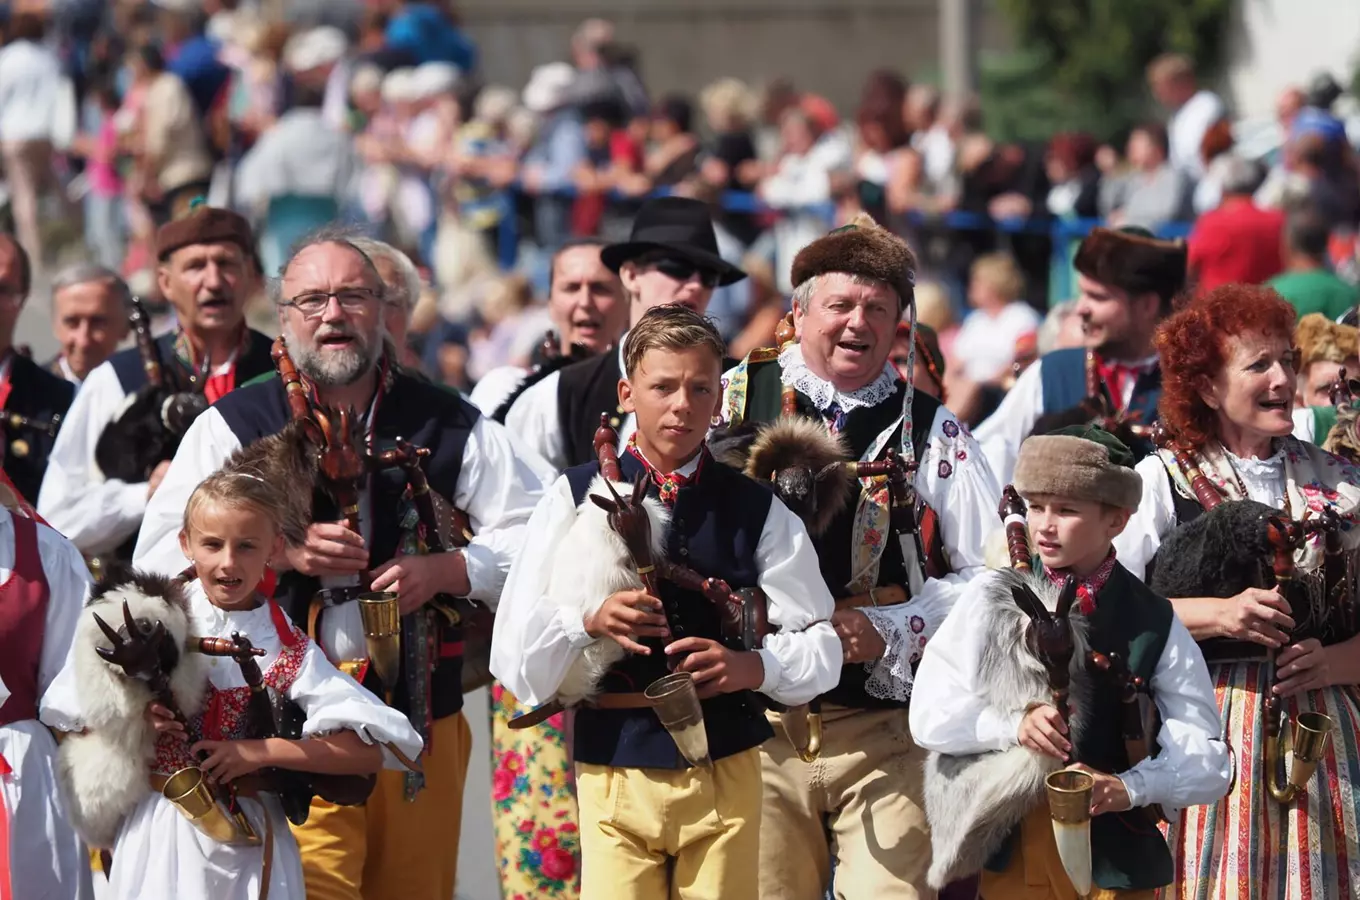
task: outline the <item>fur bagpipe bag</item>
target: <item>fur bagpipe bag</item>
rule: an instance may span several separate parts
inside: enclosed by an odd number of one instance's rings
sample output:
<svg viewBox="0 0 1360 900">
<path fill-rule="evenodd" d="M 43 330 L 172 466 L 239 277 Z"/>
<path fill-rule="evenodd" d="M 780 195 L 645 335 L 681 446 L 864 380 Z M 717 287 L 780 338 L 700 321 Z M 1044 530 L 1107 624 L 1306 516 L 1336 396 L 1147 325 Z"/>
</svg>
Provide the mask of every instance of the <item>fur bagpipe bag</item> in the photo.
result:
<svg viewBox="0 0 1360 900">
<path fill-rule="evenodd" d="M 121 823 L 151 789 L 148 778 L 155 756 L 156 732 L 144 714 L 157 693 L 150 682 L 129 676 L 121 665 L 105 657 L 114 653 L 115 643 L 96 619 L 96 615 L 109 627 L 156 638 L 144 644 L 155 656 L 146 658 L 148 676 L 156 668 L 167 675 L 168 689 L 176 707 L 189 717 L 199 712 L 207 686 L 206 658 L 187 651 L 190 637 L 187 599 L 177 583 L 161 577 L 127 572 L 110 575 L 96 588 L 77 625 L 71 661 L 84 731 L 68 735 L 60 744 L 58 776 L 73 825 L 89 846 L 111 848 Z"/>
<path fill-rule="evenodd" d="M 935 889 L 978 873 L 1025 816 L 1045 801 L 1045 778 L 1064 767 L 1060 761 L 1017 745 L 1004 750 L 957 756 L 931 752 L 926 760 L 924 784 L 925 806 L 931 832 L 932 858 L 927 881 Z M 1025 709 L 1032 705 L 1054 703 L 1047 671 L 1030 638 L 1033 617 L 1023 609 L 1038 602 L 1048 613 L 1057 613 L 1070 604 L 1062 586 L 1054 584 L 1043 574 L 1005 568 L 987 575 L 975 595 L 972 614 L 984 620 L 980 630 L 996 637 L 983 648 L 978 674 L 980 690 L 1000 709 Z M 1087 621 L 1073 608 L 1069 617 L 1073 647 L 1070 665 L 1071 739 L 1077 744 L 1083 732 L 1082 709 L 1088 709 L 1093 687 L 1084 662 L 1087 656 Z"/>
</svg>

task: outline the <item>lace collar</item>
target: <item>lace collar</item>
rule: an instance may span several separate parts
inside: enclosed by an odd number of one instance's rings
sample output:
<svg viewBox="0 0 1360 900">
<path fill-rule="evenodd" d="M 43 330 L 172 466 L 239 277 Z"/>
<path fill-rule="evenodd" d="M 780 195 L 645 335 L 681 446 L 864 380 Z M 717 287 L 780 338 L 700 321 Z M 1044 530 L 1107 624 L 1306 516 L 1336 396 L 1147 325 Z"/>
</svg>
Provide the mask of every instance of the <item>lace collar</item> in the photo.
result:
<svg viewBox="0 0 1360 900">
<path fill-rule="evenodd" d="M 835 402 L 846 414 L 856 409 L 872 407 L 892 397 L 897 390 L 898 374 L 890 363 L 885 363 L 883 370 L 873 382 L 852 392 L 842 392 L 810 370 L 798 344 L 791 344 L 780 353 L 781 381 L 786 386 L 791 386 L 811 399 L 817 410 L 824 412 Z"/>
<path fill-rule="evenodd" d="M 1230 461 L 1234 469 L 1243 476 L 1249 475 L 1258 479 L 1280 477 L 1284 474 L 1285 452 L 1283 446 L 1279 446 L 1273 455 L 1267 458 L 1241 458 L 1224 447 L 1223 452 Z"/>
</svg>

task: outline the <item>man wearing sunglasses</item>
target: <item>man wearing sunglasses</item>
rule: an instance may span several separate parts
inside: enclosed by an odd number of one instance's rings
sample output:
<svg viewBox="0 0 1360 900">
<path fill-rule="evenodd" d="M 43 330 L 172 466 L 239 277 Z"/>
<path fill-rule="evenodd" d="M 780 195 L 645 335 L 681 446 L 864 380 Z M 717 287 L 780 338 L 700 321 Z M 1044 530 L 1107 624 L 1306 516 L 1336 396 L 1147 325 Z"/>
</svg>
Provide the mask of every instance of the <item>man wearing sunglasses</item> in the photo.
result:
<svg viewBox="0 0 1360 900">
<path fill-rule="evenodd" d="M 601 259 L 610 270 L 618 273 L 628 299 L 630 328 L 650 308 L 673 303 L 704 313 L 716 287 L 729 285 L 746 278 L 745 272 L 720 257 L 708 206 L 700 201 L 676 196 L 647 200 L 639 210 L 628 241 L 603 248 Z M 619 349 L 566 367 L 527 389 L 511 407 L 505 425 L 559 470 L 595 460 L 593 440 L 602 413 L 608 415 L 611 426 L 618 432 L 621 450 L 634 430 L 633 417 L 619 405 L 618 384 L 623 376 L 620 339 Z"/>
</svg>

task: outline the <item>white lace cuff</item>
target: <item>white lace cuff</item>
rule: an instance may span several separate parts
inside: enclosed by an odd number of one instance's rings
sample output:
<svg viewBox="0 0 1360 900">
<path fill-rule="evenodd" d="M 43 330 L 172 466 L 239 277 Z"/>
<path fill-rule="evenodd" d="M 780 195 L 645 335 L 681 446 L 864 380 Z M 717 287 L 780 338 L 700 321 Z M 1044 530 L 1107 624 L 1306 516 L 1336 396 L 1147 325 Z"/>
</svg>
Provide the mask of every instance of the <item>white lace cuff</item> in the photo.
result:
<svg viewBox="0 0 1360 900">
<path fill-rule="evenodd" d="M 906 703 L 910 698 L 913 681 L 913 668 L 920 660 L 927 640 L 925 619 L 915 615 L 908 616 L 905 626 L 885 610 L 869 607 L 861 609 L 885 643 L 885 652 L 878 660 L 863 663 L 866 676 L 865 691 L 872 697 Z"/>
</svg>

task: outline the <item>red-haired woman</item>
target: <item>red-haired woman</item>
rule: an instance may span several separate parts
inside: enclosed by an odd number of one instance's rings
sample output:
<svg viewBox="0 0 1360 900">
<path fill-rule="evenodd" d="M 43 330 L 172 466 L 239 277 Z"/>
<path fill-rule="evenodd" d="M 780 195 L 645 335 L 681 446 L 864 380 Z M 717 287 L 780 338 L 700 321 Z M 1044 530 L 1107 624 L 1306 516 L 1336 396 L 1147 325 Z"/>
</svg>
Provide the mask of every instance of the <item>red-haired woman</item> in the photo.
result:
<svg viewBox="0 0 1360 900">
<path fill-rule="evenodd" d="M 1238 563 L 1253 542 L 1260 557 L 1270 553 L 1263 539 L 1266 510 L 1226 502 L 1198 533 L 1198 555 L 1168 546 L 1150 583 L 1170 596 L 1177 613 L 1202 646 L 1214 680 L 1226 738 L 1236 753 L 1237 776 L 1231 792 L 1216 805 L 1188 808 L 1170 827 L 1179 870 L 1167 898 L 1309 900 L 1360 896 L 1360 857 L 1356 841 L 1360 807 L 1360 640 L 1351 626 L 1327 626 L 1326 574 L 1338 569 L 1324 560 L 1323 535 L 1313 533 L 1296 553 L 1295 608 L 1275 590 L 1238 587 L 1252 580 L 1247 570 L 1270 567 L 1270 558 Z M 1298 521 L 1331 510 L 1342 521 L 1342 601 L 1355 601 L 1360 470 L 1291 435 L 1294 385 L 1293 308 L 1270 288 L 1229 284 L 1209 292 L 1167 320 L 1157 334 L 1163 380 L 1160 417 L 1225 501 L 1255 501 Z M 1121 563 L 1136 574 L 1142 572 L 1161 544 L 1197 534 L 1193 528 L 1170 535 L 1203 512 L 1182 466 L 1166 449 L 1138 464 L 1144 487 L 1141 505 L 1116 545 Z M 1265 699 L 1276 696 L 1287 718 L 1311 709 L 1336 721 L 1331 746 L 1304 792 L 1287 805 L 1273 800 L 1267 788 Z M 1289 636 L 1293 629 L 1312 631 L 1322 637 Z"/>
</svg>

